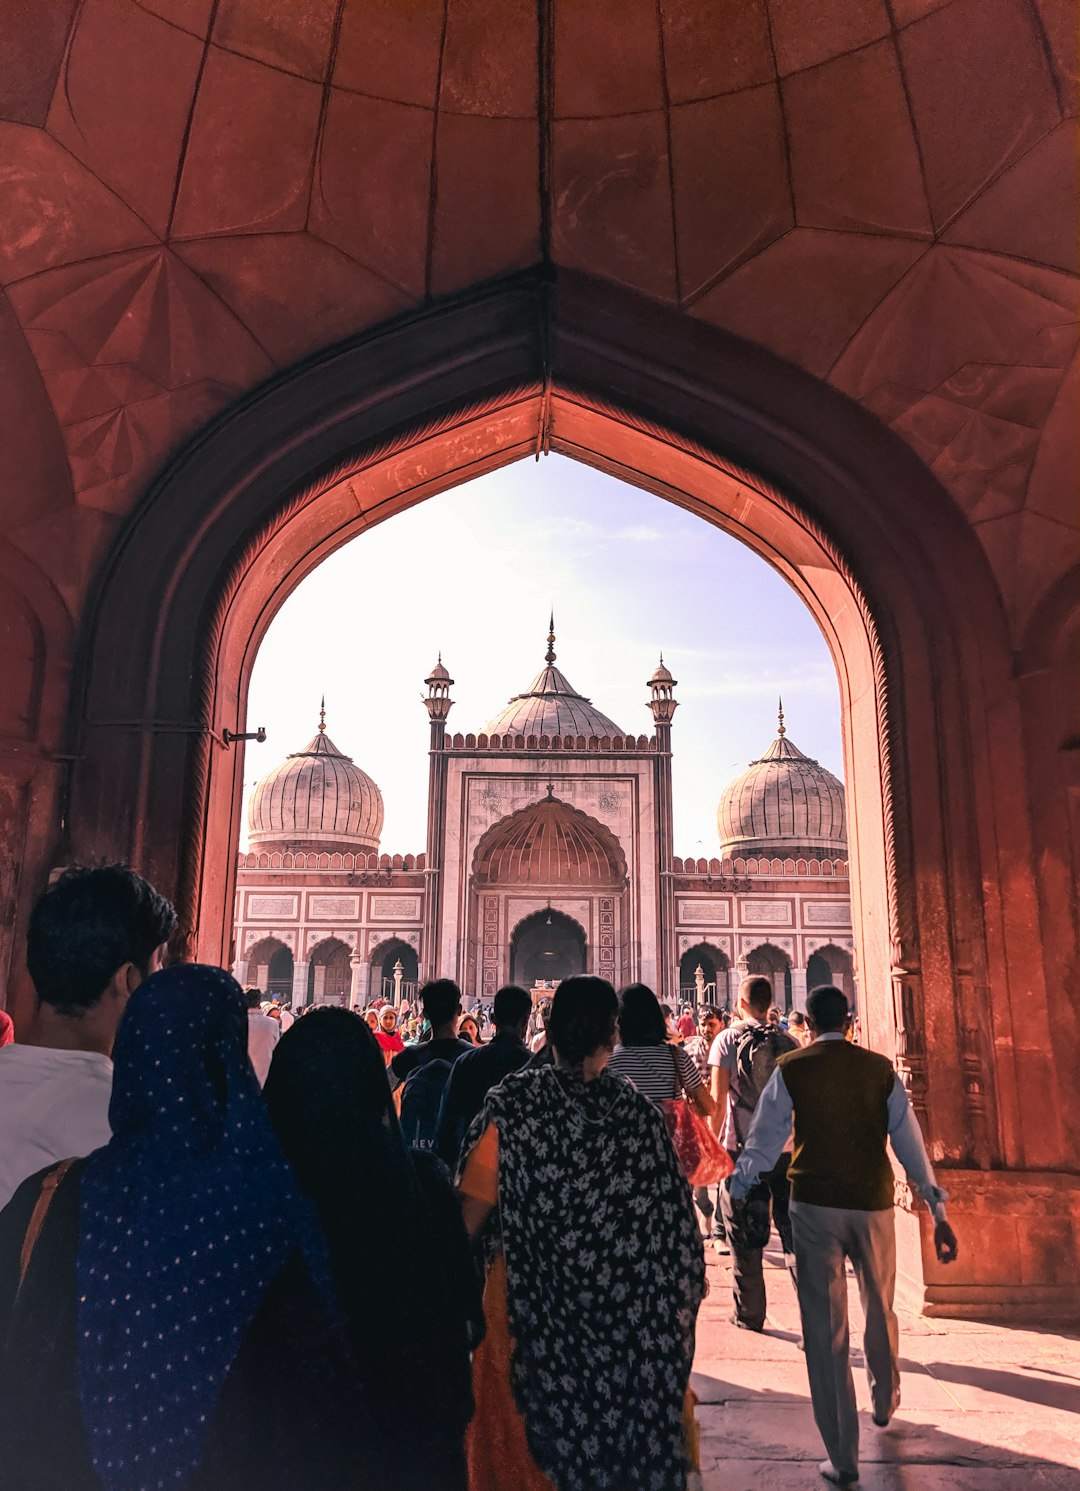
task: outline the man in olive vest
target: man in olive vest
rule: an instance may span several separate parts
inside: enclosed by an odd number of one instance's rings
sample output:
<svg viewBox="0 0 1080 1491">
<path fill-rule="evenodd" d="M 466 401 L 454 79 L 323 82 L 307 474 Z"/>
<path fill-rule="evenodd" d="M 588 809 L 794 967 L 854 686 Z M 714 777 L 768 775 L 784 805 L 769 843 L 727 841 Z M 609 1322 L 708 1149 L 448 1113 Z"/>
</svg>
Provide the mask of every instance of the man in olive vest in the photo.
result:
<svg viewBox="0 0 1080 1491">
<path fill-rule="evenodd" d="M 850 1364 L 845 1258 L 852 1260 L 866 1319 L 864 1349 L 875 1425 L 886 1426 L 900 1402 L 897 1321 L 892 1308 L 895 1282 L 894 1178 L 887 1152 L 887 1143 L 935 1217 L 935 1249 L 943 1264 L 955 1260 L 958 1242 L 945 1217 L 946 1193 L 938 1187 L 907 1095 L 888 1059 L 845 1040 L 851 1015 L 843 992 L 826 985 L 810 993 L 806 1011 L 812 1042 L 781 1057 L 757 1104 L 748 1136 L 728 1185 L 736 1206 L 761 1174 L 773 1169 L 794 1126 L 793 1153 L 788 1173 L 792 1189 L 790 1208 L 806 1361 L 815 1420 L 830 1456 L 818 1469 L 830 1483 L 851 1487 L 858 1479 L 858 1419 Z"/>
</svg>

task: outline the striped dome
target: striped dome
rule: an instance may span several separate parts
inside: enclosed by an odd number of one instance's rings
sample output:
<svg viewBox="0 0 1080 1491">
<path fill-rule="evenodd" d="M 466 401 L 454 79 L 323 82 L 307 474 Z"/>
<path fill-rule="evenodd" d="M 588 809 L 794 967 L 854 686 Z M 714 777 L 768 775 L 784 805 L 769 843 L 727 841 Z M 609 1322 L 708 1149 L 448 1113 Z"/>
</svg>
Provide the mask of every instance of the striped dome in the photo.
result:
<svg viewBox="0 0 1080 1491">
<path fill-rule="evenodd" d="M 595 736 L 599 738 L 621 736 L 626 733 L 576 690 L 555 666 L 553 617 L 550 625 L 545 665 L 525 692 L 513 697 L 502 711 L 485 725 L 483 733 L 490 737 L 494 735 L 531 736 Z"/>
<path fill-rule="evenodd" d="M 604 826 L 558 798 L 551 796 L 494 824 L 478 845 L 474 863 L 476 882 L 485 884 L 558 886 L 590 884 L 612 886 L 622 885 L 626 875 L 625 859 L 614 836 Z"/>
<path fill-rule="evenodd" d="M 384 817 L 382 795 L 372 779 L 336 748 L 322 726 L 303 750 L 291 755 L 257 784 L 248 808 L 248 841 L 251 849 L 288 848 L 310 845 L 322 851 L 377 851 Z"/>
<path fill-rule="evenodd" d="M 724 790 L 718 809 L 718 829 L 724 856 L 777 856 L 847 857 L 844 785 L 837 777 L 800 751 L 786 736 L 781 716 L 779 733 L 766 752 Z"/>
</svg>

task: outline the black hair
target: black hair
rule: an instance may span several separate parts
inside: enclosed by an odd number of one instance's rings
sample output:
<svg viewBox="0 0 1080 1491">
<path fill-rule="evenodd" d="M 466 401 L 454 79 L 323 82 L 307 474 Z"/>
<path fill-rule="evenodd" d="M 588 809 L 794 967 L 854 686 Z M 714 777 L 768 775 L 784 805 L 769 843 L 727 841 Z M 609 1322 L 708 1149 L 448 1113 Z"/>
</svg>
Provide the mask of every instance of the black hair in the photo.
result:
<svg viewBox="0 0 1080 1491">
<path fill-rule="evenodd" d="M 699 1023 L 703 1024 L 711 1018 L 721 1019 L 720 1012 L 714 1007 L 707 1007 L 702 1010 Z"/>
<path fill-rule="evenodd" d="M 806 1015 L 818 1033 L 825 1033 L 843 1030 L 850 1017 L 850 1012 L 846 996 L 840 989 L 830 985 L 823 985 L 814 989 L 807 998 Z"/>
<path fill-rule="evenodd" d="M 257 988 L 249 988 L 244 991 L 244 1000 L 246 1009 L 251 1010 L 259 1009 L 263 999 L 263 993 Z"/>
<path fill-rule="evenodd" d="M 548 1028 L 548 1039 L 562 1060 L 572 1066 L 577 1066 L 601 1047 L 610 1044 L 614 1036 L 618 1004 L 614 989 L 609 982 L 597 977 L 584 975 L 565 979 L 559 985 L 552 1000 Z"/>
<path fill-rule="evenodd" d="M 663 1044 L 667 1039 L 667 1028 L 663 1010 L 653 991 L 644 984 L 636 983 L 625 988 L 620 996 L 618 1020 L 620 1041 L 623 1046 L 646 1046 Z"/>
<path fill-rule="evenodd" d="M 461 992 L 457 984 L 449 979 L 437 979 L 424 985 L 419 993 L 424 1012 L 433 1027 L 445 1025 L 455 1017 L 461 1005 Z"/>
<path fill-rule="evenodd" d="M 32 910 L 27 933 L 27 965 L 39 1002 L 54 1006 L 60 1013 L 77 1015 L 95 1005 L 119 968 L 130 961 L 146 977 L 153 952 L 169 938 L 177 922 L 172 904 L 137 873 L 119 863 L 92 868 L 73 868 L 64 872 L 41 896 Z"/>
<path fill-rule="evenodd" d="M 766 976 L 758 975 L 745 978 L 741 981 L 739 993 L 741 1001 L 757 1014 L 766 1014 L 775 997 L 771 981 Z"/>
<path fill-rule="evenodd" d="M 532 1009 L 532 1000 L 528 992 L 519 986 L 508 985 L 499 989 L 494 998 L 492 1009 L 492 1018 L 496 1026 L 515 1026 L 527 1019 Z"/>
</svg>

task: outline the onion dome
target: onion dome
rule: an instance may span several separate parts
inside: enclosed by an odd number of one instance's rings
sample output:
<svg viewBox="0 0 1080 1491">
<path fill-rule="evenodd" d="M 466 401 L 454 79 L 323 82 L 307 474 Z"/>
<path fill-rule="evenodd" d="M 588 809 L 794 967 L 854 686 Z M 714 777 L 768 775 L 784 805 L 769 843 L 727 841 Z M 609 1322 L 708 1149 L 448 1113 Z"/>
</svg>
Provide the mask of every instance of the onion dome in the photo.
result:
<svg viewBox="0 0 1080 1491">
<path fill-rule="evenodd" d="M 573 688 L 562 672 L 555 667 L 553 615 L 549 625 L 545 665 L 526 691 L 512 698 L 503 710 L 484 727 L 485 735 L 542 736 L 623 736 L 625 732 Z"/>
<path fill-rule="evenodd" d="M 844 786 L 840 779 L 803 753 L 787 738 L 781 702 L 777 736 L 765 753 L 725 789 L 718 808 L 718 827 L 723 856 L 744 856 L 847 858 Z"/>
<path fill-rule="evenodd" d="M 664 663 L 662 654 L 661 652 L 659 663 L 648 681 L 649 686 L 660 684 L 670 684 L 674 686 L 675 681 L 670 671 Z"/>
<path fill-rule="evenodd" d="M 248 812 L 249 844 L 251 850 L 313 848 L 323 852 L 377 851 L 384 817 L 382 796 L 375 782 L 336 747 L 325 731 L 325 708 L 323 703 L 317 734 L 300 752 L 294 753 L 259 782 L 250 800 Z"/>
</svg>

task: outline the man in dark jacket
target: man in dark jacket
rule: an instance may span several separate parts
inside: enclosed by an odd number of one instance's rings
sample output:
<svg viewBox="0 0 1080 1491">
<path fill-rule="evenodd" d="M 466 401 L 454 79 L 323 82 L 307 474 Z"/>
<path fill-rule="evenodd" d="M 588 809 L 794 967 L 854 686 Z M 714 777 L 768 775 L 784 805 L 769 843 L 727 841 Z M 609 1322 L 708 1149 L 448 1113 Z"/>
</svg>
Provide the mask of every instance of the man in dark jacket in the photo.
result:
<svg viewBox="0 0 1080 1491">
<path fill-rule="evenodd" d="M 493 1003 L 494 1036 L 486 1045 L 469 1050 L 455 1061 L 445 1092 L 441 1109 L 436 1147 L 438 1154 L 454 1170 L 464 1137 L 473 1119 L 480 1110 L 488 1092 L 506 1076 L 525 1065 L 530 1055 L 524 1039 L 532 1004 L 530 995 L 518 986 L 508 985 L 498 990 Z"/>
</svg>

